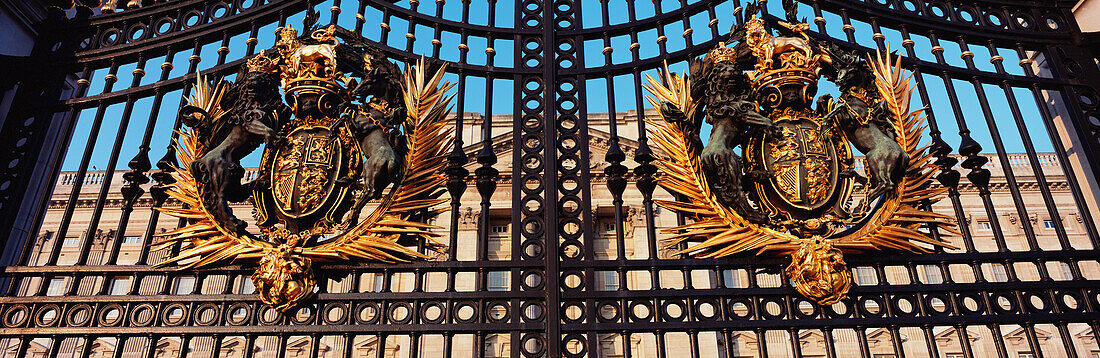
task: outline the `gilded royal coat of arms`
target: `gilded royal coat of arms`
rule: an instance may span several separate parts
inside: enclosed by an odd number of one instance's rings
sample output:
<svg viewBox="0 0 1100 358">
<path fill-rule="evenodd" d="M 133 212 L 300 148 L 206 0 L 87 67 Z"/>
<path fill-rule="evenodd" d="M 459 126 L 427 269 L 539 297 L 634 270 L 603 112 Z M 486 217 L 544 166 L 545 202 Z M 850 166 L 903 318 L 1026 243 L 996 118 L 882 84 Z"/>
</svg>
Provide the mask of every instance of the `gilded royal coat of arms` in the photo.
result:
<svg viewBox="0 0 1100 358">
<path fill-rule="evenodd" d="M 683 214 L 694 221 L 672 229 L 671 248 L 685 242 L 695 243 L 679 251 L 701 257 L 722 257 L 746 251 L 789 253 L 792 261 L 784 271 L 798 292 L 820 304 L 832 304 L 845 297 L 851 285 L 851 274 L 842 255 L 873 250 L 894 250 L 920 253 L 951 245 L 928 234 L 931 229 L 958 235 L 948 216 L 927 211 L 927 206 L 939 199 L 946 188 L 931 187 L 931 179 L 938 169 L 920 142 L 924 130 L 922 110 L 909 112 L 910 77 L 903 74 L 900 62 L 887 53 L 865 57 L 831 43 L 807 36 L 808 24 L 795 20 L 794 2 L 785 2 L 788 22 L 777 21 L 779 36 L 774 35 L 763 19 L 757 17 L 758 3 L 737 9 L 744 19 L 732 30 L 730 41 L 721 43 L 699 60 L 690 61 L 689 74 L 681 77 L 666 70 L 660 81 L 649 77 L 650 102 L 659 109 L 663 120 L 652 123 L 651 134 L 658 147 L 666 154 L 661 186 L 684 199 L 657 204 Z M 842 93 L 838 96 L 823 95 L 814 100 L 821 76 L 835 83 Z M 713 126 L 707 144 L 699 138 L 703 120 Z M 854 204 L 856 184 L 862 182 L 865 190 L 859 204 Z M 851 146 L 864 153 L 860 174 Z"/>
<path fill-rule="evenodd" d="M 229 263 L 256 263 L 257 269 L 251 278 L 263 302 L 284 312 L 313 294 L 316 284 L 311 265 L 315 262 L 393 262 L 427 258 L 426 254 L 406 246 L 419 241 L 427 251 L 441 247 L 425 221 L 442 210 L 444 157 L 452 142 L 452 130 L 445 118 L 454 95 L 445 94 L 453 85 L 442 81 L 443 67 L 430 76 L 424 62 L 404 73 L 377 50 L 360 42 L 355 34 L 336 26 L 314 27 L 316 15 L 311 12 L 302 35 L 289 26 L 276 30 L 277 44 L 246 61 L 233 82 L 208 82 L 199 75 L 194 94 L 179 114 L 187 128 L 175 144 L 180 164 L 170 194 L 185 205 L 181 208 L 160 208 L 161 212 L 187 219 L 186 226 L 162 235 L 169 238 L 154 249 L 163 250 L 182 242 L 180 251 L 161 265 L 178 264 L 190 269 Z M 266 144 L 255 181 L 244 183 L 240 160 L 262 144 Z M 247 230 L 245 222 L 234 215 L 228 203 L 251 201 L 258 230 Z"/>
</svg>

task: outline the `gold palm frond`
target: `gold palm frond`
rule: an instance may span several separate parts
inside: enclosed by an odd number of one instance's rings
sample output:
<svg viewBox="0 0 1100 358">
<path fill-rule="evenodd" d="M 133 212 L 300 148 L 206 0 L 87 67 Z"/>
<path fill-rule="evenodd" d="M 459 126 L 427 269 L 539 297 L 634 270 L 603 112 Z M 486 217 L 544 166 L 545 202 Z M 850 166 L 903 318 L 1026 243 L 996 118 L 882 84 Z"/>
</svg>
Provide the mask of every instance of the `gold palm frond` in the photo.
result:
<svg viewBox="0 0 1100 358">
<path fill-rule="evenodd" d="M 440 68 L 429 77 L 427 64 L 422 58 L 416 66 L 412 66 L 406 73 L 403 94 L 408 113 L 404 127 L 407 138 L 408 150 L 405 156 L 405 170 L 402 181 L 383 198 L 381 204 L 361 223 L 337 240 L 302 250 L 303 255 L 319 259 L 355 259 L 386 262 L 405 261 L 415 258 L 427 258 L 427 256 L 396 243 L 402 235 L 412 235 L 422 238 L 429 248 L 436 249 L 444 246 L 434 239 L 442 235 L 429 230 L 440 227 L 410 220 L 414 215 L 425 214 L 433 216 L 445 211 L 447 207 L 435 208 L 450 199 L 440 198 L 447 178 L 442 174 L 446 163 L 445 158 L 453 143 L 453 128 L 446 117 L 455 94 L 445 94 L 455 85 L 446 81 L 441 82 L 447 66 Z"/>
<path fill-rule="evenodd" d="M 921 209 L 921 205 L 935 203 L 948 189 L 944 187 L 931 188 L 932 177 L 940 168 L 932 163 L 932 157 L 920 143 L 925 128 L 923 110 L 908 111 L 912 90 L 910 84 L 912 74 L 906 75 L 899 57 L 895 58 L 887 52 L 879 52 L 871 62 L 876 78 L 876 86 L 880 95 L 886 102 L 895 118 L 893 123 L 898 134 L 897 141 L 909 156 L 909 162 L 903 178 L 892 191 L 884 195 L 882 207 L 859 230 L 839 239 L 839 242 L 865 242 L 875 249 L 890 249 L 920 253 L 931 252 L 931 247 L 956 248 L 946 242 L 937 240 L 920 231 L 921 226 L 926 226 L 931 230 L 940 229 L 954 235 L 961 236 L 948 216 Z"/>
<path fill-rule="evenodd" d="M 928 245 L 954 248 L 950 244 L 932 238 L 920 231 L 920 227 L 938 228 L 950 234 L 960 235 L 948 216 L 921 209 L 921 204 L 938 200 L 946 188 L 930 188 L 932 177 L 939 168 L 933 164 L 925 146 L 919 145 L 924 129 L 923 110 L 907 111 L 912 91 L 910 84 L 912 74 L 905 75 L 899 60 L 893 60 L 888 53 L 872 61 L 879 92 L 897 118 L 893 122 L 898 142 L 910 157 L 905 176 L 893 191 L 885 195 L 882 207 L 857 231 L 834 240 L 834 246 L 846 252 L 857 252 L 875 249 L 892 249 L 914 252 L 930 252 Z M 684 130 L 676 122 L 667 120 L 649 121 L 651 140 L 670 158 L 658 161 L 664 167 L 658 184 L 671 193 L 681 196 L 682 200 L 654 200 L 659 206 L 684 214 L 697 221 L 662 231 L 676 234 L 668 239 L 668 248 L 689 240 L 698 243 L 681 250 L 676 254 L 689 253 L 701 258 L 722 257 L 750 250 L 790 253 L 798 250 L 801 241 L 793 235 L 750 223 L 735 212 L 717 202 L 709 187 L 698 156 L 692 152 Z M 653 95 L 645 97 L 657 109 L 662 102 L 668 102 L 691 117 L 700 103 L 690 95 L 690 78 L 669 72 L 666 67 L 663 78 L 657 80 L 647 75 L 648 84 L 642 85 Z"/>
<path fill-rule="evenodd" d="M 442 235 L 429 230 L 439 227 L 410 220 L 415 215 L 433 216 L 448 209 L 435 207 L 449 199 L 440 198 L 446 178 L 443 174 L 446 154 L 453 144 L 453 130 L 446 117 L 455 94 L 445 95 L 454 85 L 448 82 L 440 84 L 445 66 L 428 78 L 426 64 L 422 61 L 407 71 L 403 88 L 408 115 L 403 126 L 408 140 L 403 179 L 383 197 L 379 206 L 363 221 L 338 238 L 317 246 L 294 248 L 298 254 L 316 261 L 364 261 L 387 262 L 406 261 L 427 256 L 397 243 L 398 239 L 407 235 L 423 238 L 428 248 L 438 250 L 442 245 L 434 239 Z M 218 262 L 256 260 L 264 257 L 265 252 L 278 249 L 266 241 L 225 230 L 202 205 L 199 184 L 187 169 L 205 150 L 195 132 L 189 129 L 179 132 L 180 136 L 175 145 L 180 166 L 172 173 L 177 182 L 170 186 L 167 194 L 185 204 L 179 208 L 157 208 L 159 212 L 186 219 L 189 225 L 160 235 L 169 238 L 153 247 L 154 251 L 165 250 L 178 243 L 182 244 L 181 252 L 158 265 L 163 266 L 194 259 L 184 269 L 202 268 Z M 211 114 L 219 116 L 222 87 L 212 88 L 201 76 L 188 103 L 206 110 Z"/>
<path fill-rule="evenodd" d="M 187 168 L 205 151 L 194 130 L 176 132 L 180 135 L 173 145 L 177 148 L 177 158 L 181 166 L 173 169 L 174 184 L 169 185 L 168 194 L 183 204 L 180 208 L 157 207 L 158 212 L 185 219 L 189 223 L 181 228 L 157 235 L 167 239 L 152 247 L 152 251 L 166 250 L 178 243 L 183 245 L 180 253 L 161 262 L 158 266 L 164 266 L 192 259 L 196 260 L 183 266 L 184 269 L 201 268 L 219 261 L 262 257 L 264 250 L 273 249 L 269 243 L 253 239 L 225 229 L 215 220 L 202 203 L 198 183 Z M 208 115 L 208 119 L 218 119 L 224 112 L 219 105 L 225 90 L 221 83 L 212 88 L 203 76 L 199 73 L 194 89 L 194 94 L 187 99 L 188 104 L 204 109 Z"/>
<path fill-rule="evenodd" d="M 683 128 L 666 119 L 661 121 L 647 121 L 651 138 L 657 147 L 671 158 L 659 161 L 664 169 L 657 183 L 671 193 L 680 195 L 687 200 L 654 200 L 659 206 L 697 218 L 695 222 L 662 230 L 669 233 L 679 233 L 667 239 L 667 249 L 686 241 L 701 241 L 676 253 L 694 253 L 698 257 L 707 258 L 722 257 L 749 250 L 763 249 L 773 244 L 796 240 L 794 236 L 750 223 L 735 212 L 718 203 L 709 188 L 698 156 L 692 152 Z M 655 108 L 660 108 L 661 102 L 668 102 L 689 116 L 688 124 L 692 122 L 698 100 L 692 97 L 690 91 L 691 86 L 689 77 L 670 72 L 666 65 L 663 78 L 659 81 L 647 75 L 648 84 L 643 86 L 654 96 L 645 96 Z"/>
<path fill-rule="evenodd" d="M 207 114 L 208 120 L 217 120 L 228 111 L 219 106 L 226 91 L 224 83 L 220 79 L 214 87 L 210 86 L 207 78 L 201 72 L 196 74 L 196 84 L 194 87 L 194 94 L 187 98 L 187 104 L 196 107 L 203 109 Z"/>
</svg>

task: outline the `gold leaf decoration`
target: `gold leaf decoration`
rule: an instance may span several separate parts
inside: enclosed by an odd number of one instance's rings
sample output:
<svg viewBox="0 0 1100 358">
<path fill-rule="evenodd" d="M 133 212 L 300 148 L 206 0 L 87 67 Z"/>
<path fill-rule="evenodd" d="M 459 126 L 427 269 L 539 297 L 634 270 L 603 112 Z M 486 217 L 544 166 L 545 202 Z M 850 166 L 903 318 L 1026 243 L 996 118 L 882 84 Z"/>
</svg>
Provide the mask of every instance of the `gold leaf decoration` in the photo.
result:
<svg viewBox="0 0 1100 358">
<path fill-rule="evenodd" d="M 922 209 L 921 205 L 926 201 L 930 204 L 936 202 L 948 189 L 944 187 L 931 188 L 932 175 L 941 169 L 932 162 L 926 146 L 919 145 L 925 129 L 923 108 L 909 113 L 909 102 L 913 90 L 910 86 L 912 74 L 905 74 L 900 57 L 894 58 L 887 52 L 879 52 L 871 62 L 876 78 L 876 86 L 880 95 L 887 103 L 895 118 L 893 124 L 898 135 L 897 141 L 910 157 L 904 176 L 894 190 L 885 194 L 881 206 L 859 230 L 838 239 L 839 244 L 863 242 L 878 250 L 889 249 L 919 253 L 930 253 L 933 247 L 956 248 L 946 242 L 937 240 L 918 230 L 925 224 L 932 230 L 940 229 L 953 235 L 961 236 L 947 216 Z"/>
<path fill-rule="evenodd" d="M 167 238 L 153 247 L 153 251 L 166 250 L 180 244 L 180 251 L 157 266 L 180 265 L 180 269 L 199 269 L 234 263 L 259 263 L 260 268 L 252 278 L 280 286 L 276 289 L 282 297 L 272 297 L 261 292 L 261 300 L 283 312 L 310 295 L 315 285 L 309 265 L 314 262 L 405 262 L 430 257 L 398 243 L 399 238 L 410 237 L 422 239 L 426 248 L 439 252 L 443 245 L 434 239 L 442 235 L 431 231 L 439 227 L 414 221 L 419 216 L 433 216 L 448 209 L 436 206 L 450 199 L 441 198 L 446 178 L 443 174 L 446 154 L 453 144 L 453 129 L 447 117 L 454 94 L 445 94 L 455 86 L 448 82 L 441 82 L 445 69 L 444 65 L 430 75 L 423 59 L 407 70 L 402 88 L 409 114 L 402 126 L 407 139 L 408 149 L 405 154 L 403 178 L 380 199 L 379 205 L 363 220 L 337 237 L 315 246 L 277 245 L 251 234 L 235 232 L 222 227 L 201 202 L 200 186 L 187 168 L 206 151 L 194 129 L 181 130 L 176 145 L 179 164 L 172 174 L 177 181 L 169 187 L 168 194 L 184 204 L 177 208 L 157 208 L 161 213 L 185 219 L 187 224 L 178 229 L 158 235 Z M 190 105 L 204 109 L 216 124 L 225 112 L 219 108 L 224 90 L 221 85 L 212 86 L 200 75 L 195 86 L 195 93 L 187 100 Z"/>
<path fill-rule="evenodd" d="M 379 206 L 362 222 L 339 238 L 314 247 L 302 249 L 302 254 L 319 261 L 332 260 L 334 254 L 341 258 L 385 262 L 406 262 L 412 259 L 425 259 L 429 257 L 396 243 L 397 239 L 406 234 L 422 237 L 429 248 L 437 249 L 444 246 L 434 239 L 441 235 L 428 230 L 439 227 L 408 220 L 422 211 L 437 213 L 448 209 L 444 207 L 438 210 L 432 208 L 450 199 L 440 198 L 447 178 L 442 174 L 446 163 L 446 154 L 453 144 L 453 128 L 446 117 L 455 94 L 445 94 L 455 85 L 446 81 L 441 82 L 446 69 L 444 65 L 429 77 L 426 63 L 421 59 L 416 66 L 409 69 L 404 76 L 403 95 L 409 113 L 403 126 L 408 139 L 408 151 L 405 157 L 405 172 L 399 185 L 382 198 Z"/>
<path fill-rule="evenodd" d="M 674 247 L 686 241 L 702 241 L 679 251 L 675 254 L 690 253 L 699 258 L 718 258 L 749 250 L 767 249 L 772 245 L 798 240 L 793 235 L 750 223 L 735 212 L 717 202 L 716 196 L 712 194 L 704 174 L 698 154 L 692 151 L 683 129 L 675 122 L 667 120 L 657 121 L 648 121 L 650 138 L 668 158 L 660 160 L 663 175 L 658 179 L 658 184 L 670 192 L 681 195 L 684 201 L 666 200 L 654 200 L 659 206 L 696 218 L 695 222 L 662 230 L 668 233 L 679 233 L 669 238 L 666 248 Z M 666 65 L 664 72 L 665 76 L 659 81 L 647 75 L 648 84 L 643 86 L 653 95 L 645 97 L 657 109 L 661 102 L 668 102 L 689 116 L 687 123 L 695 121 L 691 117 L 699 103 L 690 93 L 690 78 L 669 71 Z"/>
<path fill-rule="evenodd" d="M 660 80 L 647 76 L 648 84 L 644 85 L 651 95 L 646 98 L 657 109 L 664 101 L 676 107 L 689 117 L 686 121 L 663 120 L 647 122 L 652 141 L 665 156 L 659 159 L 662 169 L 658 184 L 682 200 L 654 200 L 659 206 L 683 214 L 694 222 L 662 230 L 675 235 L 668 238 L 666 249 L 687 242 L 694 243 L 674 254 L 688 254 L 700 258 L 720 258 L 747 251 L 772 252 L 811 262 L 831 261 L 844 272 L 826 272 L 805 267 L 817 274 L 849 276 L 842 253 L 856 253 L 873 250 L 892 250 L 916 253 L 929 253 L 936 247 L 955 248 L 948 243 L 929 236 L 928 230 L 940 230 L 948 234 L 961 236 L 948 216 L 924 209 L 939 199 L 947 189 L 932 186 L 931 179 L 940 168 L 932 163 L 931 156 L 920 143 L 924 129 L 923 109 L 909 112 L 911 74 L 906 75 L 899 60 L 886 53 L 880 53 L 872 62 L 878 92 L 891 110 L 898 143 L 910 158 L 903 177 L 894 190 L 881 197 L 881 206 L 854 231 L 821 238 L 803 239 L 789 233 L 749 222 L 734 211 L 719 203 L 710 190 L 699 156 L 691 147 L 682 125 L 698 121 L 692 117 L 700 99 L 692 98 L 690 78 L 669 71 L 666 67 Z M 837 277 L 834 287 L 824 288 L 798 284 L 800 293 L 816 299 L 819 304 L 831 304 L 843 298 L 847 291 L 843 277 Z M 824 282 L 829 280 L 817 278 L 810 281 Z"/>
</svg>

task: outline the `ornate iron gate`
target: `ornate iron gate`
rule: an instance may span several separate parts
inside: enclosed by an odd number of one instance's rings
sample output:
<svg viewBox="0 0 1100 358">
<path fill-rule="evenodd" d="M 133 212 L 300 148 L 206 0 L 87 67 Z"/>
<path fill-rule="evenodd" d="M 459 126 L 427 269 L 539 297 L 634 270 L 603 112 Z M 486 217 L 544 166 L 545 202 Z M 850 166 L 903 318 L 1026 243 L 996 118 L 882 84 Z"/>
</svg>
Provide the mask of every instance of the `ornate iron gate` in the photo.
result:
<svg viewBox="0 0 1100 358">
<path fill-rule="evenodd" d="M 936 210 L 956 217 L 964 235 L 951 241 L 962 248 L 920 256 L 870 255 L 849 258 L 858 282 L 847 299 L 833 306 L 814 306 L 778 276 L 782 260 L 746 255 L 721 260 L 683 258 L 663 248 L 660 230 L 685 220 L 654 206 L 658 168 L 645 127 L 655 114 L 643 100 L 642 82 L 666 62 L 676 68 L 718 44 L 731 24 L 736 1 L 439 0 L 430 3 L 333 0 L 317 4 L 294 0 L 172 1 L 90 16 L 87 7 L 48 19 L 31 60 L 17 76 L 21 86 L 1 133 L 0 200 L 6 294 L 0 298 L 0 348 L 6 356 L 86 356 L 98 352 L 119 356 L 319 356 L 732 357 L 752 356 L 977 357 L 1092 357 L 1099 354 L 1100 240 L 1094 220 L 1100 164 L 1100 79 L 1094 38 L 1080 34 L 1072 13 L 1074 1 L 815 0 L 799 4 L 812 18 L 813 36 L 831 36 L 850 49 L 885 48 L 890 39 L 916 77 L 920 103 L 931 105 L 928 140 L 939 163 L 951 167 L 937 176 L 950 198 Z M 460 93 L 455 106 L 458 144 L 448 160 L 451 214 L 443 215 L 449 252 L 429 262 L 321 267 L 321 293 L 286 317 L 254 299 L 242 268 L 189 272 L 152 268 L 162 257 L 146 254 L 160 227 L 173 224 L 149 207 L 174 204 L 166 194 L 173 158 L 165 139 L 181 126 L 174 113 L 193 86 L 196 71 L 228 76 L 271 40 L 274 27 L 298 21 L 308 6 L 324 13 L 321 18 L 354 30 L 395 60 L 410 63 L 423 56 L 445 60 Z M 476 234 L 462 234 L 467 222 L 476 224 Z M 59 221 L 42 224 L 50 211 Z"/>
</svg>

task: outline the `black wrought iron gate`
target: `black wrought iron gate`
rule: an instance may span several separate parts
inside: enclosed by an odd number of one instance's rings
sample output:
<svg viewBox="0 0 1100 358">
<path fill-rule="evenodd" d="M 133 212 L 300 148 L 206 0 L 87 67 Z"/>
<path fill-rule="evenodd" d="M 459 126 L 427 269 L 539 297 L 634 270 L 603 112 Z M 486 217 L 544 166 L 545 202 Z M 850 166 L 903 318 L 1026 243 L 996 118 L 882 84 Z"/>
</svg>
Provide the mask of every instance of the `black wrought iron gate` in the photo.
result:
<svg viewBox="0 0 1100 358">
<path fill-rule="evenodd" d="M 10 356 L 233 357 L 337 356 L 796 357 L 1097 357 L 1100 302 L 1100 237 L 1095 220 L 1100 169 L 1100 83 L 1095 36 L 1081 35 L 1073 15 L 1074 1 L 821 0 L 801 2 L 815 36 L 832 36 L 850 48 L 894 48 L 916 75 L 920 103 L 930 105 L 930 143 L 939 162 L 950 167 L 937 178 L 951 193 L 936 210 L 956 217 L 965 236 L 948 239 L 962 249 L 919 256 L 887 254 L 850 257 L 857 283 L 846 300 L 826 308 L 809 303 L 777 275 L 784 260 L 745 255 L 723 260 L 689 259 L 663 247 L 661 230 L 684 220 L 654 206 L 653 197 L 671 197 L 655 185 L 658 169 L 645 126 L 655 113 L 643 99 L 642 83 L 666 62 L 682 72 L 684 60 L 702 55 L 728 32 L 737 2 L 721 0 L 452 0 L 387 2 L 336 0 L 311 4 L 301 0 L 106 1 L 103 12 L 80 0 L 74 10 L 50 13 L 30 59 L 12 62 L 5 86 L 19 85 L 0 133 L 0 226 L 5 234 L 0 309 L 0 355 Z M 174 154 L 166 148 L 179 125 L 174 112 L 192 88 L 196 71 L 229 76 L 249 57 L 272 42 L 274 27 L 298 22 L 307 6 L 323 13 L 322 19 L 355 30 L 399 62 L 411 62 L 422 56 L 448 61 L 460 95 L 455 110 L 459 141 L 447 171 L 452 210 L 435 223 L 447 230 L 448 252 L 431 261 L 407 264 L 322 267 L 321 293 L 285 317 L 254 298 L 244 269 L 190 272 L 151 268 L 163 257 L 146 254 L 159 229 L 176 225 L 150 208 L 177 204 L 165 195 Z"/>
</svg>

